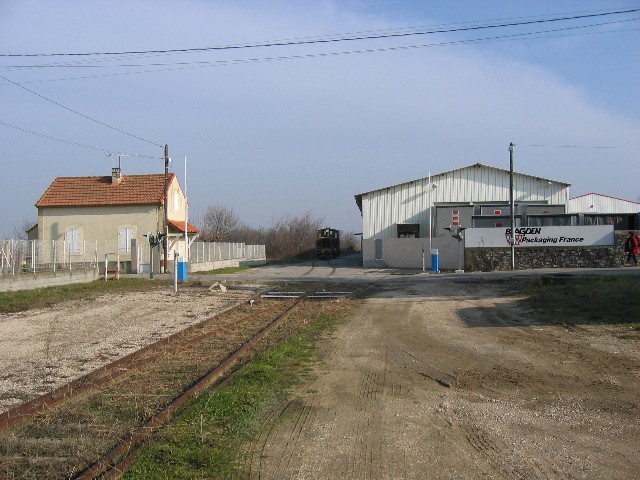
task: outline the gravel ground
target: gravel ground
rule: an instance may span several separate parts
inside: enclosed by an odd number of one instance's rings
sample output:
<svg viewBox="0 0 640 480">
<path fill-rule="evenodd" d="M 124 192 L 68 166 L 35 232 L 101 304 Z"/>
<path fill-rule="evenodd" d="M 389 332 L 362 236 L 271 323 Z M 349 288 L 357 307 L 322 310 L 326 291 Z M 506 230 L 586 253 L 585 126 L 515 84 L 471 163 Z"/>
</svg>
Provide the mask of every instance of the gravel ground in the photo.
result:
<svg viewBox="0 0 640 480">
<path fill-rule="evenodd" d="M 228 290 L 222 293 L 219 289 L 199 288 L 181 288 L 176 296 L 170 291 L 139 292 L 100 296 L 94 299 L 66 302 L 47 309 L 0 315 L 0 413 L 84 375 L 138 349 L 212 316 L 239 302 L 246 301 L 253 292 L 249 290 Z"/>
</svg>

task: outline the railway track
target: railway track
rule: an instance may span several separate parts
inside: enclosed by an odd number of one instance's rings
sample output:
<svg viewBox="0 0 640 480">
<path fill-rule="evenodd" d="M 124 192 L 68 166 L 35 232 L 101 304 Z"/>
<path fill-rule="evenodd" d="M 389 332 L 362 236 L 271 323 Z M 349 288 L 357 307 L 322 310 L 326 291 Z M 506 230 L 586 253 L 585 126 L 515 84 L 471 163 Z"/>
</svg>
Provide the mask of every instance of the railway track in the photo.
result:
<svg viewBox="0 0 640 480">
<path fill-rule="evenodd" d="M 0 474 L 10 478 L 116 478 L 130 461 L 137 445 L 160 428 L 187 399 L 224 378 L 239 364 L 251 357 L 258 345 L 274 343 L 296 331 L 299 326 L 294 315 L 319 284 L 305 285 L 306 293 L 295 298 L 263 298 L 256 296 L 253 301 L 236 306 L 206 321 L 157 342 L 50 393 L 2 414 L 0 418 L 0 438 L 4 446 L 0 454 Z"/>
</svg>

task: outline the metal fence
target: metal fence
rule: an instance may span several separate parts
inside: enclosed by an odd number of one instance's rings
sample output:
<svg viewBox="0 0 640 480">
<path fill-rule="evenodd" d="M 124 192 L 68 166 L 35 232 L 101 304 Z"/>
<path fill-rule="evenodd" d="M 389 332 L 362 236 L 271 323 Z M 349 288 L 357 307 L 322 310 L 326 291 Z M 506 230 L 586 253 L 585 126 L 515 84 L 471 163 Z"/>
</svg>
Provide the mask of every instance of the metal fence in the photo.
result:
<svg viewBox="0 0 640 480">
<path fill-rule="evenodd" d="M 191 245 L 189 259 L 190 263 L 198 263 L 211 262 L 223 260 L 241 260 L 262 259 L 266 257 L 265 245 L 246 245 L 243 243 L 219 242 L 196 242 Z"/>
<path fill-rule="evenodd" d="M 16 275 L 24 273 L 52 272 L 66 270 L 93 268 L 97 268 L 97 241 L 69 242 L 64 240 L 52 241 L 30 240 L 0 240 L 0 275 Z"/>
</svg>

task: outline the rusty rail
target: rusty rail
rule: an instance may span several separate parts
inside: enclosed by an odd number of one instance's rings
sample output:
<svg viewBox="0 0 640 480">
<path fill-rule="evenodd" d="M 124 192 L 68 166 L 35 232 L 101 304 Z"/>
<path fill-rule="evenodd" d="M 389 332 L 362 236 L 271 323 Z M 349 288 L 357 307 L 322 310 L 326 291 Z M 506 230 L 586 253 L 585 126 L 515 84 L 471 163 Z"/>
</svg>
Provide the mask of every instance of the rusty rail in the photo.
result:
<svg viewBox="0 0 640 480">
<path fill-rule="evenodd" d="M 6 429 L 28 420 L 50 408 L 90 391 L 110 381 L 127 372 L 132 368 L 136 368 L 148 363 L 157 357 L 160 353 L 152 354 L 155 350 L 173 343 L 178 339 L 189 335 L 202 328 L 207 322 L 240 308 L 247 302 L 243 300 L 209 318 L 137 350 L 54 390 L 42 395 L 0 414 L 0 430 Z M 215 334 L 218 329 L 214 329 L 206 334 L 194 338 L 189 341 L 197 341 L 206 336 Z M 260 298 L 258 293 L 253 299 Z M 242 319 L 230 323 L 232 324 L 242 320 Z M 218 328 L 224 328 L 224 324 Z"/>
<path fill-rule="evenodd" d="M 180 407 L 186 403 L 191 397 L 203 391 L 224 375 L 234 366 L 238 363 L 244 353 L 255 346 L 258 342 L 288 317 L 290 313 L 299 307 L 305 299 L 301 297 L 297 302 L 270 323 L 246 343 L 234 352 L 223 362 L 200 379 L 194 385 L 179 396 L 164 409 L 153 417 L 146 423 L 130 434 L 125 440 L 115 447 L 76 478 L 83 480 L 95 479 L 99 476 L 103 478 L 119 478 L 127 467 L 131 464 L 135 457 L 138 448 L 141 443 L 166 423 Z"/>
</svg>

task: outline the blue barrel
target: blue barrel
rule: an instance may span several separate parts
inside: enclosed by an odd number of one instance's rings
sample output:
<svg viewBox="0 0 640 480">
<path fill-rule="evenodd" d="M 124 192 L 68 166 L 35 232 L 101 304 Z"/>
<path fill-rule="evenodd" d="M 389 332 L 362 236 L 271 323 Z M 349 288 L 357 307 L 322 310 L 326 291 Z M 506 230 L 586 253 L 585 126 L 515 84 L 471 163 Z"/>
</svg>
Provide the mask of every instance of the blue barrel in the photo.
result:
<svg viewBox="0 0 640 480">
<path fill-rule="evenodd" d="M 432 272 L 439 273 L 439 258 L 438 249 L 431 249 L 431 262 Z"/>
<path fill-rule="evenodd" d="M 186 261 L 185 257 L 178 257 L 178 280 L 182 282 L 187 281 L 188 274 L 187 273 L 187 267 L 188 265 Z"/>
</svg>

